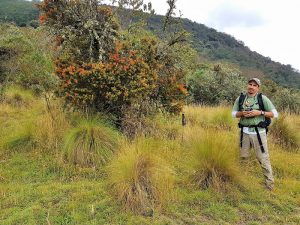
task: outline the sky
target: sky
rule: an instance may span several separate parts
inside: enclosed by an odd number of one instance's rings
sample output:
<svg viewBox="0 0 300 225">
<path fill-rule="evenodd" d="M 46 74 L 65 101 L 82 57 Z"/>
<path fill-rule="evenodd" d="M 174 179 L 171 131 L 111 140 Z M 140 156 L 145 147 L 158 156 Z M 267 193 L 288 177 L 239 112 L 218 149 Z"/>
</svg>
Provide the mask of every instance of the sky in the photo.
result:
<svg viewBox="0 0 300 225">
<path fill-rule="evenodd" d="M 243 41 L 252 51 L 256 51 L 264 56 L 269 57 L 274 61 L 284 64 L 289 64 L 295 69 L 300 70 L 300 16 L 300 0 L 208 0 L 177 0 L 177 7 L 176 11 L 178 16 L 180 9 L 183 18 L 187 18 L 193 21 L 204 24 L 209 27 L 215 28 L 218 31 L 224 32 L 233 36 L 238 40 Z M 165 14 L 168 6 L 165 0 L 151 0 L 153 7 L 157 14 Z"/>
</svg>

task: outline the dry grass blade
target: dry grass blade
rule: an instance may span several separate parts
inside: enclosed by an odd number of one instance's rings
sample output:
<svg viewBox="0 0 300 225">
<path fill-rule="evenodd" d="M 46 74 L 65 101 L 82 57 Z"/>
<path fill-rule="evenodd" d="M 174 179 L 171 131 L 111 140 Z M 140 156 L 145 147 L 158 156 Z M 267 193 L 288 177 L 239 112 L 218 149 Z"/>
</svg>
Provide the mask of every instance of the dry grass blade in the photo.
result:
<svg viewBox="0 0 300 225">
<path fill-rule="evenodd" d="M 124 208 L 138 214 L 148 214 L 153 212 L 153 209 L 161 209 L 173 198 L 172 190 L 174 186 L 174 173 L 170 166 L 163 160 L 159 158 L 152 153 L 144 150 L 149 147 L 142 145 L 148 142 L 136 142 L 124 148 L 108 168 L 108 172 L 110 175 L 109 182 L 111 186 L 113 194 L 124 207 Z"/>
</svg>

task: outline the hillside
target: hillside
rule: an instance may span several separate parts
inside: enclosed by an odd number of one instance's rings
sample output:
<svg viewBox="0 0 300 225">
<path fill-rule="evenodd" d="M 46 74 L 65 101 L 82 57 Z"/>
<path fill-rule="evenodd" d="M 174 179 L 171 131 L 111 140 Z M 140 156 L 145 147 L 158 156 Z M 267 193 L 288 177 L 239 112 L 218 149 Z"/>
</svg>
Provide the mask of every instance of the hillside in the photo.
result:
<svg viewBox="0 0 300 225">
<path fill-rule="evenodd" d="M 192 45 L 198 52 L 202 56 L 212 61 L 226 61 L 230 63 L 238 65 L 247 77 L 251 77 L 255 76 L 268 78 L 283 86 L 289 87 L 300 88 L 300 73 L 294 69 L 289 65 L 284 65 L 280 63 L 272 61 L 269 57 L 265 57 L 258 53 L 249 49 L 244 43 L 225 33 L 219 32 L 214 29 L 187 19 L 182 19 L 183 28 L 190 33 L 191 33 Z M 156 32 L 161 28 L 161 22 L 163 17 L 159 16 L 150 17 L 149 29 Z"/>
<path fill-rule="evenodd" d="M 269 57 L 265 57 L 258 53 L 249 49 L 244 43 L 225 33 L 219 32 L 202 24 L 197 23 L 186 19 L 182 19 L 182 22 L 184 29 L 191 33 L 192 45 L 202 57 L 212 61 L 226 61 L 239 66 L 245 76 L 250 77 L 256 76 L 259 77 L 265 77 L 270 79 L 283 86 L 288 87 L 300 88 L 300 73 L 294 69 L 289 65 L 284 65 L 280 63 L 272 61 Z M 29 25 L 36 26 L 36 20 L 38 16 L 38 12 L 33 3 L 22 0 L 2 0 L 0 3 L 0 21 L 4 21 L 6 22 L 13 21 L 20 26 Z M 148 29 L 159 35 L 162 27 L 161 22 L 164 17 L 155 15 L 149 18 L 148 25 Z"/>
<path fill-rule="evenodd" d="M 19 26 L 29 26 L 27 25 L 35 26 L 37 25 L 37 21 L 39 16 L 39 12 L 38 11 L 34 5 L 34 2 L 30 2 L 22 0 L 1 0 L 0 3 L 0 21 L 5 22 L 14 22 Z"/>
</svg>

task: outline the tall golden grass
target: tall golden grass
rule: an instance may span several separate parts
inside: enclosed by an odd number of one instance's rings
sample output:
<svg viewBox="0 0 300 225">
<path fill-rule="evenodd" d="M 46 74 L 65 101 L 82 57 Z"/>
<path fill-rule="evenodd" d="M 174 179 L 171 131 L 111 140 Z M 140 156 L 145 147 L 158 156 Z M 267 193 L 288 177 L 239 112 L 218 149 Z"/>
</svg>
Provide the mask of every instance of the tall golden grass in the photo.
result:
<svg viewBox="0 0 300 225">
<path fill-rule="evenodd" d="M 188 123 L 192 126 L 199 126 L 205 128 L 211 128 L 225 130 L 231 130 L 236 127 L 236 123 L 234 119 L 232 118 L 231 114 L 231 110 L 229 107 L 223 106 L 216 107 L 204 106 L 197 106 L 193 105 L 195 106 L 187 106 L 184 108 L 184 112 L 186 116 Z"/>
<path fill-rule="evenodd" d="M 129 210 L 139 214 L 145 214 L 157 209 L 158 210 L 162 209 L 173 197 L 173 190 L 175 183 L 175 175 L 171 166 L 164 160 L 157 155 L 153 149 L 154 146 L 149 145 L 150 142 L 142 138 L 130 144 L 126 144 L 112 162 L 107 168 L 109 176 L 108 180 L 113 194 L 121 205 L 122 204 L 125 210 Z"/>
<path fill-rule="evenodd" d="M 190 128 L 185 131 L 185 148 L 189 153 L 185 163 L 186 163 L 188 171 L 188 175 L 190 182 L 196 186 L 205 189 L 211 187 L 215 188 L 217 190 L 222 190 L 228 183 L 240 185 L 242 183 L 239 171 L 238 154 L 238 145 L 234 136 L 227 132 L 212 129 Z"/>
<path fill-rule="evenodd" d="M 274 121 L 270 129 L 270 134 L 272 135 L 274 142 L 278 144 L 284 148 L 284 149 L 292 151 L 298 151 L 300 147 L 300 135 L 299 128 L 300 126 L 297 124 L 297 120 L 292 119 L 292 117 L 291 117 L 286 114 L 281 114 L 279 118 L 275 120 Z"/>
</svg>

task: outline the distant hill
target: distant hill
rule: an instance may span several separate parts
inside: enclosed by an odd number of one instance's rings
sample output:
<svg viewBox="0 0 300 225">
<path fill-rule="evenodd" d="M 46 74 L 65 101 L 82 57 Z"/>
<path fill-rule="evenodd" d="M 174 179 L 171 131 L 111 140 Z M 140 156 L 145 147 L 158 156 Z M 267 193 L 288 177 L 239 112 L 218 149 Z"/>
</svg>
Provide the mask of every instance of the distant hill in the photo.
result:
<svg viewBox="0 0 300 225">
<path fill-rule="evenodd" d="M 19 26 L 27 26 L 31 24 L 36 24 L 37 21 L 39 16 L 39 13 L 37 9 L 34 4 L 36 1 L 31 2 L 22 0 L 0 0 L 0 21 L 5 22 L 13 22 L 17 24 Z"/>
<path fill-rule="evenodd" d="M 219 32 L 214 29 L 187 19 L 182 19 L 183 28 L 191 34 L 192 42 L 193 47 L 197 50 L 200 55 L 212 61 L 226 61 L 238 65 L 247 77 L 257 76 L 258 77 L 264 77 L 270 79 L 283 86 L 288 87 L 300 88 L 300 72 L 296 70 L 289 65 L 284 65 L 280 63 L 272 61 L 269 57 L 265 57 L 258 53 L 249 49 L 244 43 L 225 33 Z M 161 27 L 162 16 L 154 16 L 150 18 L 149 25 L 149 29 L 155 32 Z"/>
<path fill-rule="evenodd" d="M 294 69 L 289 65 L 284 65 L 280 63 L 272 61 L 269 57 L 265 57 L 258 53 L 249 49 L 244 43 L 227 34 L 220 32 L 201 24 L 186 19 L 182 19 L 182 25 L 188 32 L 192 34 L 192 45 L 199 53 L 203 57 L 211 61 L 226 61 L 238 65 L 245 76 L 251 77 L 252 76 L 268 78 L 285 87 L 292 87 L 300 89 L 300 72 Z M 35 8 L 34 3 L 22 0 L 0 0 L 0 21 L 4 21 L 8 22 L 13 21 L 20 26 L 34 24 L 38 17 L 38 10 Z M 163 16 L 156 15 L 149 18 L 148 24 L 148 28 L 159 35 L 161 29 Z"/>
</svg>

